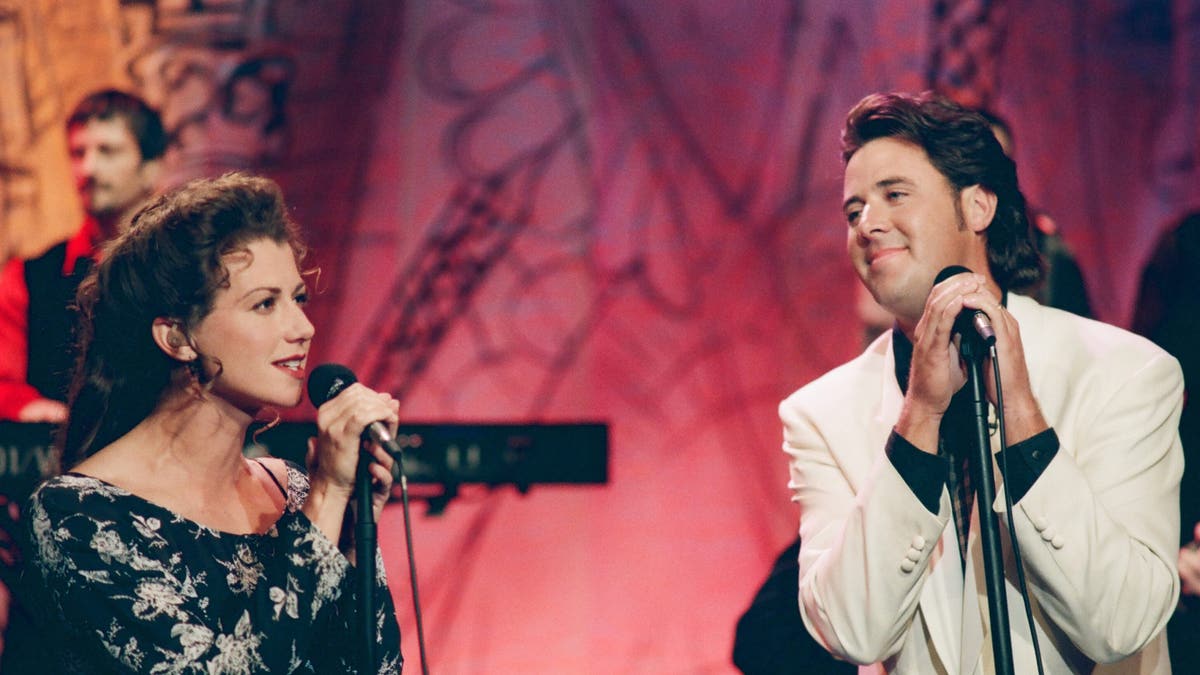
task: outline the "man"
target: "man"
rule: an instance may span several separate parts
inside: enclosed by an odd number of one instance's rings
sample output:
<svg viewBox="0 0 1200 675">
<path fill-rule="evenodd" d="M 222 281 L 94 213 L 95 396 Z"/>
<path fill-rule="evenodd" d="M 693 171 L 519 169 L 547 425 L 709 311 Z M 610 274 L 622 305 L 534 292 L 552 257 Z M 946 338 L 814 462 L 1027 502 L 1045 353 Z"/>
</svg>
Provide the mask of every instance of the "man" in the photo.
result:
<svg viewBox="0 0 1200 675">
<path fill-rule="evenodd" d="M 1045 673 L 1102 673 L 1170 673 L 1163 628 L 1180 592 L 1175 567 L 1182 454 L 1177 431 L 1183 387 L 1178 362 L 1149 341 L 1010 292 L 1037 283 L 1040 268 L 1013 162 L 1007 158 L 982 117 L 939 98 L 895 94 L 868 96 L 850 112 L 843 135 L 844 201 L 850 261 L 873 297 L 896 317 L 896 327 L 872 343 L 863 354 L 794 393 L 780 405 L 794 501 L 800 505 L 800 611 L 811 634 L 834 654 L 861 665 L 860 673 L 993 673 L 979 533 L 979 510 L 964 474 L 972 420 L 962 418 L 964 373 L 951 329 L 963 308 L 983 311 L 994 326 L 1003 391 L 1007 469 L 997 470 L 998 499 L 985 507 L 1002 513 L 1006 491 L 1014 504 L 1011 524 L 1019 541 Z M 1005 580 L 1016 673 L 1037 673 L 1031 638 L 1015 579 L 1012 547 L 1005 545 Z M 933 284 L 940 270 L 953 264 L 973 269 Z"/>
<path fill-rule="evenodd" d="M 27 422 L 61 422 L 67 413 L 64 403 L 73 357 L 71 343 L 74 314 L 67 309 L 101 244 L 118 233 L 141 202 L 151 195 L 156 184 L 167 143 L 161 120 L 156 112 L 140 99 L 116 90 L 104 90 L 84 98 L 69 117 L 66 125 L 71 169 L 86 218 L 76 234 L 33 260 L 11 259 L 0 272 L 0 419 Z"/>
</svg>

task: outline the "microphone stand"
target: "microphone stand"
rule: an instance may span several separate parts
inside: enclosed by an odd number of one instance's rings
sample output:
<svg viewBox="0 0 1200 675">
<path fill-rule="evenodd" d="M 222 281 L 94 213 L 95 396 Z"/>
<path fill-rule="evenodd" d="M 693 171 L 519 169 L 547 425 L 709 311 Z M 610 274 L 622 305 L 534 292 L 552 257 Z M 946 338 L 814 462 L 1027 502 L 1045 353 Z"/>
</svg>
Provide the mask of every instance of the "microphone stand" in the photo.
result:
<svg viewBox="0 0 1200 675">
<path fill-rule="evenodd" d="M 995 499 L 994 472 L 988 432 L 986 391 L 983 376 L 983 363 L 988 350 L 983 340 L 973 331 L 963 331 L 960 343 L 960 352 L 967 366 L 967 384 L 970 388 L 976 439 L 974 454 L 968 457 L 972 480 L 976 491 L 976 505 L 979 511 L 980 530 L 993 650 L 995 672 L 1004 675 L 1013 675 L 1014 667 L 998 520 L 991 507 Z"/>
<path fill-rule="evenodd" d="M 420 601 L 419 596 L 407 478 L 404 466 L 404 455 L 402 447 L 388 436 L 378 440 L 395 460 L 401 491 L 402 506 L 405 528 L 406 545 L 409 563 L 410 580 L 421 664 L 422 674 L 429 675 L 429 662 L 426 649 L 425 635 Z M 370 459 L 365 456 L 359 467 L 358 475 L 360 494 L 360 505 L 365 503 L 368 510 L 370 506 L 370 479 L 366 469 L 370 464 Z M 375 565 L 373 556 L 375 531 L 373 519 L 373 511 L 369 511 L 372 551 L 370 581 L 362 581 L 364 590 L 371 591 L 365 587 L 373 583 Z M 373 672 L 374 665 L 372 660 L 363 672 Z M 373 639 L 373 631 L 367 626 L 364 634 Z M 375 648 L 373 640 L 368 640 L 371 651 Z M 374 610 L 370 607 L 370 616 L 373 620 Z"/>
<path fill-rule="evenodd" d="M 406 473 L 404 467 L 404 455 L 398 444 L 393 443 L 389 446 L 394 449 L 400 479 L 402 503 L 406 537 L 406 544 L 409 561 L 410 581 L 422 671 L 422 675 L 429 675 L 429 661 L 427 655 L 424 629 L 418 587 L 408 490 Z"/>
<path fill-rule="evenodd" d="M 372 501 L 371 478 L 368 470 L 372 459 L 366 453 L 361 454 L 356 476 L 357 519 L 355 527 L 356 555 L 358 567 L 360 635 L 362 641 L 360 654 L 361 674 L 375 671 L 375 612 L 374 591 L 376 575 L 376 559 L 377 525 L 375 521 Z"/>
</svg>

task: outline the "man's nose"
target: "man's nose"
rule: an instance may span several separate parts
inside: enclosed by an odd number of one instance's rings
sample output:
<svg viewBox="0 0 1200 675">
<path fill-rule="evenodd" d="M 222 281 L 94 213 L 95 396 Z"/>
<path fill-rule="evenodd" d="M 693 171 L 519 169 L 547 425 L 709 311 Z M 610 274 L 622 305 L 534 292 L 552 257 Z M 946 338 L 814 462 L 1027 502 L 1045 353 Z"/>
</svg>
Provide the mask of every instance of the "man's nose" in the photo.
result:
<svg viewBox="0 0 1200 675">
<path fill-rule="evenodd" d="M 870 204 L 863 206 L 860 216 L 859 224 L 861 233 L 866 234 L 877 232 L 886 231 L 891 228 L 890 216 L 887 210 Z"/>
<path fill-rule="evenodd" d="M 77 156 L 75 163 L 77 173 L 81 176 L 90 177 L 94 175 L 97 163 L 96 157 L 96 153 L 90 150 L 85 150 Z"/>
</svg>

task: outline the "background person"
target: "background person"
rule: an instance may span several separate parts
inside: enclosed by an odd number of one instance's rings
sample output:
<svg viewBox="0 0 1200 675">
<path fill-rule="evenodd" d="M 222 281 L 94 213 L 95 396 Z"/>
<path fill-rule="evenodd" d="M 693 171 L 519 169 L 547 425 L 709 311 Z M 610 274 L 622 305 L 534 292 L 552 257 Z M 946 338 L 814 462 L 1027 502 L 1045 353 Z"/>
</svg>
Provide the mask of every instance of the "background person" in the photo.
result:
<svg viewBox="0 0 1200 675">
<path fill-rule="evenodd" d="M 1188 458 L 1185 463 L 1180 496 L 1181 531 L 1178 564 L 1182 585 L 1180 603 L 1168 625 L 1172 664 L 1176 674 L 1200 672 L 1200 403 L 1196 394 L 1200 381 L 1200 295 L 1195 290 L 1200 282 L 1200 211 L 1187 214 L 1162 234 L 1143 271 L 1133 324 L 1134 330 L 1152 340 L 1179 360 L 1183 371 L 1186 393 L 1179 428 L 1184 451 Z"/>
<path fill-rule="evenodd" d="M 79 284 L 86 275 L 103 243 L 117 235 L 137 207 L 155 191 L 168 141 L 158 113 L 139 98 L 117 90 L 104 90 L 85 97 L 69 116 L 66 125 L 70 167 L 85 216 L 76 234 L 33 259 L 10 259 L 0 271 L 0 420 L 31 422 L 62 422 L 66 415 L 65 399 L 74 359 L 71 330 L 77 316 L 69 309 Z"/>
<path fill-rule="evenodd" d="M 1042 281 L 1034 288 L 1029 289 L 1030 295 L 1042 304 L 1072 312 L 1085 317 L 1094 318 L 1085 280 L 1076 257 L 1059 232 L 1058 225 L 1044 210 L 1030 207 L 1029 213 L 1035 247 L 1041 255 L 1044 264 Z M 980 114 L 987 120 L 1006 155 L 1015 160 L 1015 140 L 1011 127 L 1005 119 L 988 110 L 979 110 Z"/>
</svg>

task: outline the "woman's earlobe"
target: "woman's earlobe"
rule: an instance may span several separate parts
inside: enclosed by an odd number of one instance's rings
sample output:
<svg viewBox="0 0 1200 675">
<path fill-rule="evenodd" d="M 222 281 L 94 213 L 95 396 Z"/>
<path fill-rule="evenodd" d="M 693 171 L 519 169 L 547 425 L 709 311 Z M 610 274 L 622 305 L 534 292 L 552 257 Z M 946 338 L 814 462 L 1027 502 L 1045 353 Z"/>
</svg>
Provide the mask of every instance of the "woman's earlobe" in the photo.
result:
<svg viewBox="0 0 1200 675">
<path fill-rule="evenodd" d="M 152 336 L 157 345 L 171 358 L 184 362 L 189 362 L 197 359 L 197 354 L 184 333 L 179 321 L 161 317 L 154 320 L 152 327 Z"/>
</svg>

